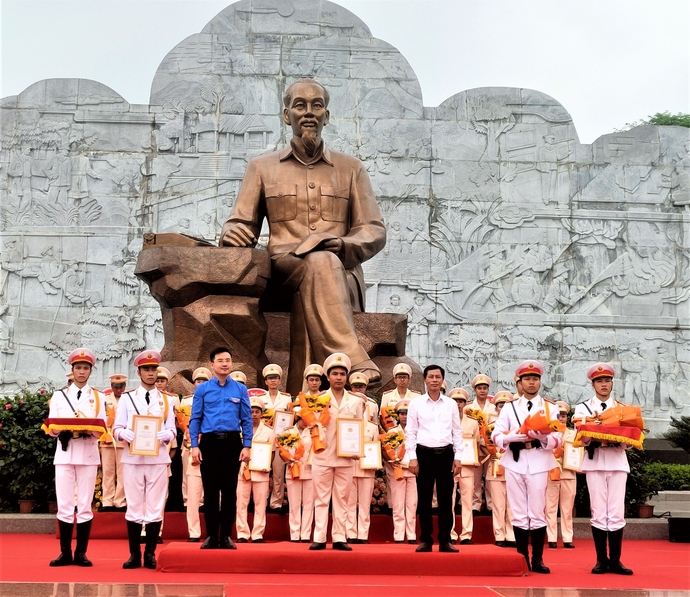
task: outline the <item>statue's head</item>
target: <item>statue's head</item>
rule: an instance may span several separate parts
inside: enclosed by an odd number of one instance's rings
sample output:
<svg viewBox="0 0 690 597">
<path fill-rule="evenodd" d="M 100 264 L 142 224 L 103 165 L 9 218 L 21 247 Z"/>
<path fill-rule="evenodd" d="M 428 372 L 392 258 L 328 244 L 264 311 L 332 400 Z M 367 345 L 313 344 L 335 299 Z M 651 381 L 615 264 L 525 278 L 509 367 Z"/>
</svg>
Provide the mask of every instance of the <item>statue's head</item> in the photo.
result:
<svg viewBox="0 0 690 597">
<path fill-rule="evenodd" d="M 301 138 L 308 152 L 311 147 L 316 147 L 323 128 L 329 122 L 329 112 L 327 108 L 330 98 L 328 92 L 322 85 L 311 79 L 301 79 L 289 85 L 283 97 L 284 107 L 283 118 L 285 123 L 291 126 L 294 136 Z"/>
</svg>

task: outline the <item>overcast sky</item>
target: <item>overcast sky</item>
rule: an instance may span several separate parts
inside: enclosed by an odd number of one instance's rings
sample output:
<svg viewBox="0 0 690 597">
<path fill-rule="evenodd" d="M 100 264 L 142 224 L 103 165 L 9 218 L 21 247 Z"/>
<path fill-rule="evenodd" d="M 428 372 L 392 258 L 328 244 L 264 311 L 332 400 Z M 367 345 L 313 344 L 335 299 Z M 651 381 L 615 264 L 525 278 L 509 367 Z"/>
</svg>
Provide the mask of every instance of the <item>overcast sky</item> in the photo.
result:
<svg viewBox="0 0 690 597">
<path fill-rule="evenodd" d="M 690 112 L 690 0 L 342 0 L 338 3 L 358 15 L 369 27 L 373 35 L 397 47 L 412 66 L 420 80 L 425 106 L 436 106 L 456 92 L 482 86 L 530 87 L 550 95 L 564 105 L 573 117 L 581 142 L 590 143 L 601 135 L 658 111 Z M 111 87 L 131 103 L 148 103 L 151 82 L 161 60 L 181 40 L 201 30 L 206 23 L 231 2 L 211 0 L 1 0 L 2 96 L 15 95 L 39 79 L 65 77 L 94 79 Z"/>
</svg>

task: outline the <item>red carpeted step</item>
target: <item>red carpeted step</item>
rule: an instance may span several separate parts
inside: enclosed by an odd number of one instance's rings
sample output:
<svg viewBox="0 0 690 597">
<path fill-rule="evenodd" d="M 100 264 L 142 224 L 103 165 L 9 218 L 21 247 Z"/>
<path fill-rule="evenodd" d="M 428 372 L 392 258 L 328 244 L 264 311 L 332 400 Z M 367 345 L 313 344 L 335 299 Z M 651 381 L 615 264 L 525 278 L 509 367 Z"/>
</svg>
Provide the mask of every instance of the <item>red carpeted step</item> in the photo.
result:
<svg viewBox="0 0 690 597">
<path fill-rule="evenodd" d="M 527 573 L 525 558 L 515 551 L 487 545 L 460 546 L 460 553 L 416 553 L 413 545 L 387 544 L 355 545 L 352 552 L 343 552 L 332 549 L 330 544 L 323 551 L 309 551 L 309 545 L 288 543 L 240 544 L 237 550 L 200 550 L 198 544 L 170 543 L 157 554 L 159 571 L 171 573 L 193 572 L 198 573 L 285 574 L 381 575 L 394 563 L 394 573 L 398 575 L 449 576 L 521 576 Z"/>
<path fill-rule="evenodd" d="M 127 531 L 125 513 L 119 512 L 96 512 L 93 519 L 91 535 L 91 539 L 127 539 Z M 188 536 L 186 517 L 185 513 L 169 512 L 164 515 L 163 538 L 167 540 L 186 540 Z M 391 516 L 383 515 L 372 515 L 369 537 L 370 543 L 380 543 L 393 542 L 393 524 Z M 289 532 L 288 515 L 268 514 L 264 539 L 268 541 L 289 541 Z M 491 517 L 474 517 L 473 543 L 478 544 L 492 544 L 494 541 Z M 202 537 L 206 537 L 203 513 L 201 517 Z M 461 528 L 461 516 L 456 516 L 456 530 Z M 253 515 L 249 514 L 249 520 L 251 528 Z M 435 537 L 437 520 L 434 516 Z M 59 540 L 59 528 L 56 521 L 57 534 Z M 416 534 L 419 536 L 419 527 Z"/>
</svg>

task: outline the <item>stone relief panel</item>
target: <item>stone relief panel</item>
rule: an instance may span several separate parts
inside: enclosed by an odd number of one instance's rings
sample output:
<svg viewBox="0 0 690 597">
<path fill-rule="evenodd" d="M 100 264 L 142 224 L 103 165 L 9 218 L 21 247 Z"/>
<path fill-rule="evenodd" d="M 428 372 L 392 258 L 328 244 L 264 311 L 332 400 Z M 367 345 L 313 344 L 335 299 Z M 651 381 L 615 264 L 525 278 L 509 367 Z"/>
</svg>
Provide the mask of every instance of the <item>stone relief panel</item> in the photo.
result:
<svg viewBox="0 0 690 597">
<path fill-rule="evenodd" d="M 93 382 L 103 386 L 114 371 L 135 375 L 128 362 L 142 347 L 163 347 L 160 309 L 132 273 L 145 232 L 178 232 L 215 242 L 236 198 L 249 158 L 285 145 L 291 134 L 282 120 L 282 93 L 292 81 L 305 76 L 317 78 L 330 90 L 332 118 L 323 135 L 331 148 L 358 156 L 365 164 L 385 218 L 388 235 L 385 249 L 366 264 L 367 310 L 408 315 L 407 354 L 420 363 L 439 362 L 447 368 L 449 385 L 466 385 L 478 371 L 495 379 L 492 390 L 511 389 L 514 364 L 526 358 L 539 358 L 547 365 L 544 394 L 574 403 L 591 395 L 584 372 L 595 359 L 613 362 L 618 375 L 615 388 L 619 399 L 641 406 L 653 434 L 665 429 L 671 416 L 690 413 L 690 138 L 687 128 L 641 127 L 600 137 L 592 145 L 580 144 L 572 118 L 558 101 L 537 91 L 515 87 L 463 90 L 436 107 L 424 107 L 417 75 L 397 49 L 374 37 L 357 16 L 326 0 L 242 0 L 223 9 L 204 29 L 180 42 L 163 60 L 153 80 L 149 105 L 134 105 L 97 81 L 54 79 L 37 82 L 17 96 L 2 98 L 0 135 L 0 393 L 63 384 L 68 351 L 80 344 L 92 346 L 101 359 Z"/>
</svg>

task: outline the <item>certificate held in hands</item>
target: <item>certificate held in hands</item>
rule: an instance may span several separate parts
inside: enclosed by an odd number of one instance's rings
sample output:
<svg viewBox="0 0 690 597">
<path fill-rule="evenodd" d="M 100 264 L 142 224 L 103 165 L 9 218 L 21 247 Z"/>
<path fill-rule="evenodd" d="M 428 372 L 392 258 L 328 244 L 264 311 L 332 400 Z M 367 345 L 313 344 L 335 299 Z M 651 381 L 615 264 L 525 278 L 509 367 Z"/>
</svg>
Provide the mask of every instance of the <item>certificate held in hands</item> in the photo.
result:
<svg viewBox="0 0 690 597">
<path fill-rule="evenodd" d="M 133 415 L 132 420 L 132 430 L 134 434 L 134 438 L 129 445 L 129 452 L 134 455 L 151 456 L 158 456 L 160 445 L 157 435 L 160 430 L 162 423 L 162 418 L 160 417 L 145 415 Z"/>
<path fill-rule="evenodd" d="M 364 454 L 364 419 L 337 418 L 337 457 L 362 457 Z"/>
<path fill-rule="evenodd" d="M 271 469 L 271 459 L 273 451 L 273 444 L 268 442 L 252 441 L 250 453 L 250 460 L 247 467 L 250 471 L 267 472 Z"/>
</svg>

